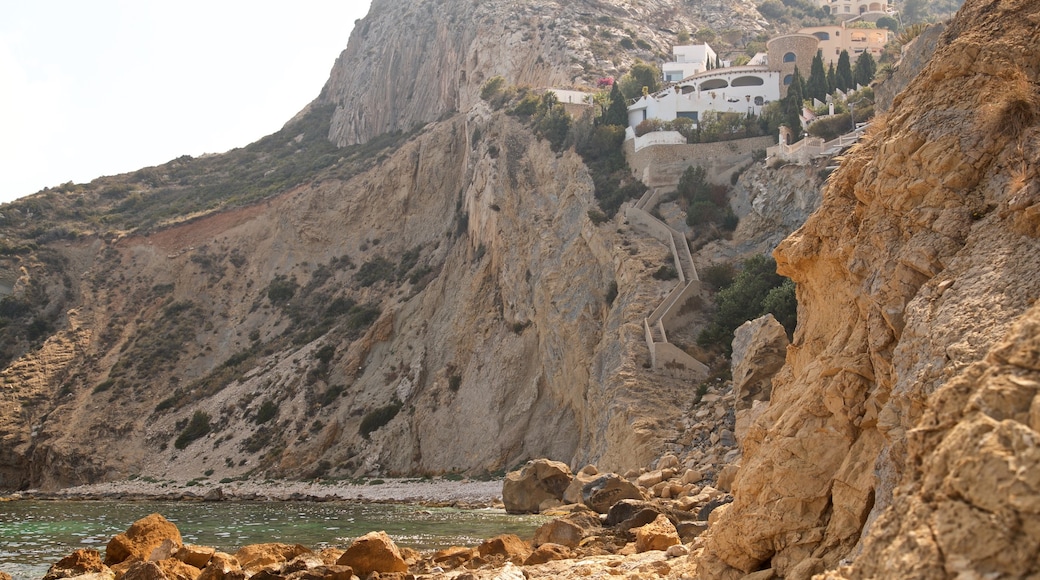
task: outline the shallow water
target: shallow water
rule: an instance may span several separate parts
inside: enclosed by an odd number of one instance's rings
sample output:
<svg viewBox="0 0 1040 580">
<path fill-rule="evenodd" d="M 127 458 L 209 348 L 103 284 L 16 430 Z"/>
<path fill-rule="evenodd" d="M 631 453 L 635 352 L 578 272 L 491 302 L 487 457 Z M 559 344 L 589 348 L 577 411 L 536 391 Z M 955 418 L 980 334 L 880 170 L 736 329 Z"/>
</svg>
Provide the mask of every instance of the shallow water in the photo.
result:
<svg viewBox="0 0 1040 580">
<path fill-rule="evenodd" d="M 476 545 L 484 539 L 503 533 L 513 533 L 529 539 L 537 527 L 546 521 L 544 517 L 508 515 L 501 510 L 466 510 L 408 505 L 364 504 L 345 502 L 311 503 L 285 502 L 242 502 L 198 503 L 194 502 L 13 501 L 0 503 L 0 570 L 11 574 L 15 580 L 34 580 L 42 577 L 49 566 L 75 549 L 92 548 L 102 551 L 111 537 L 126 530 L 134 521 L 152 513 L 160 513 L 177 525 L 186 543 L 212 546 L 232 554 L 243 545 L 265 542 L 299 543 L 314 549 L 330 546 L 346 546 L 354 538 L 370 531 L 384 530 L 400 545 L 425 550 L 457 545 Z"/>
</svg>

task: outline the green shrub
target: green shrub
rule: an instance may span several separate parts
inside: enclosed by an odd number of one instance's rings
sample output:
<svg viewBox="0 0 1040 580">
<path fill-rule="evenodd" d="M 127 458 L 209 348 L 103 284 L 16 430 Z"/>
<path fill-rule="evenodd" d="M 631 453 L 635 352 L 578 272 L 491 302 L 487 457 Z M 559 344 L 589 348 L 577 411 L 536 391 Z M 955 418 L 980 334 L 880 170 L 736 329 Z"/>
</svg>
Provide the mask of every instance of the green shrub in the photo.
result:
<svg viewBox="0 0 1040 580">
<path fill-rule="evenodd" d="M 335 350 L 336 350 L 334 345 L 323 345 L 315 354 L 315 358 L 323 364 L 328 364 L 331 360 L 335 354 Z"/>
<path fill-rule="evenodd" d="M 262 403 L 257 412 L 254 422 L 257 424 L 262 424 L 271 420 L 278 414 L 279 407 L 273 400 L 269 399 Z"/>
<path fill-rule="evenodd" d="M 175 449 L 182 450 L 190 443 L 205 436 L 211 431 L 210 420 L 210 416 L 206 413 L 202 411 L 195 411 L 190 421 L 174 442 Z"/>
<path fill-rule="evenodd" d="M 486 81 L 482 87 L 481 90 L 480 96 L 482 100 L 489 101 L 503 89 L 505 85 L 505 79 L 501 76 L 494 76 Z"/>
<path fill-rule="evenodd" d="M 796 303 L 794 299 L 794 283 L 776 273 L 776 265 L 772 258 L 764 256 L 755 256 L 744 261 L 742 269 L 731 284 L 720 290 L 715 297 L 715 309 L 711 323 L 698 335 L 697 343 L 704 348 L 715 348 L 729 356 L 732 351 L 733 331 L 745 322 L 771 312 L 784 325 L 789 334 L 793 333 L 796 316 Z"/>
<path fill-rule="evenodd" d="M 735 274 L 733 267 L 727 263 L 722 263 L 713 265 L 703 269 L 700 273 L 700 280 L 709 286 L 712 290 L 717 291 L 732 284 Z"/>
<path fill-rule="evenodd" d="M 391 421 L 399 412 L 403 406 L 402 402 L 396 399 L 389 404 L 376 409 L 366 414 L 363 418 L 359 428 L 359 432 L 363 437 L 367 439 L 371 433 L 381 428 Z"/>
<path fill-rule="evenodd" d="M 380 281 L 395 279 L 395 266 L 388 260 L 384 257 L 378 256 L 360 266 L 355 276 L 355 280 L 360 287 L 369 287 Z"/>
<path fill-rule="evenodd" d="M 295 295 L 298 285 L 295 278 L 290 279 L 283 275 L 276 275 L 273 280 L 269 283 L 266 294 L 269 300 L 273 304 L 280 304 L 288 302 Z"/>
<path fill-rule="evenodd" d="M 345 389 L 344 385 L 330 385 L 322 395 L 319 401 L 320 405 L 324 407 L 329 405 L 342 395 Z"/>
<path fill-rule="evenodd" d="M 664 265 L 654 272 L 653 277 L 659 280 L 672 280 L 678 278 L 678 273 L 675 268 L 670 266 Z"/>
</svg>

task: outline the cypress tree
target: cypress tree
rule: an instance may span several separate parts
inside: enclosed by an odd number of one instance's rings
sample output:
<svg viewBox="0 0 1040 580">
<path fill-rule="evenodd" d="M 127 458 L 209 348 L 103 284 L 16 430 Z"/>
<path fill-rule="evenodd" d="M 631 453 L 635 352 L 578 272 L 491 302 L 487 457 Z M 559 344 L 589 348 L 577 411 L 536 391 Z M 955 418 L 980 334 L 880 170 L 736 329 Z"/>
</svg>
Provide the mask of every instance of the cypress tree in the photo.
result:
<svg viewBox="0 0 1040 580">
<path fill-rule="evenodd" d="M 836 76 L 835 69 L 833 61 L 829 66 L 827 73 L 827 78 L 828 94 L 834 93 L 836 86 Z"/>
<path fill-rule="evenodd" d="M 604 124 L 611 125 L 619 125 L 623 127 L 628 126 L 628 113 L 626 100 L 619 87 L 619 83 L 615 82 L 611 91 L 610 98 L 610 102 L 603 119 Z"/>
<path fill-rule="evenodd" d="M 797 67 L 795 67 L 792 81 L 788 88 L 787 96 L 782 100 L 781 107 L 784 122 L 791 130 L 794 136 L 794 141 L 796 142 L 801 139 L 801 135 L 802 127 L 800 118 L 803 106 L 804 82 Z"/>
<path fill-rule="evenodd" d="M 805 97 L 808 99 L 817 99 L 821 101 L 825 100 L 828 93 L 826 74 L 823 63 L 821 51 L 817 51 L 817 54 L 813 57 L 810 74 L 806 87 L 806 92 Z"/>
<path fill-rule="evenodd" d="M 855 86 L 852 73 L 850 57 L 846 50 L 842 50 L 838 59 L 835 78 L 836 82 L 836 88 L 843 91 L 847 91 Z"/>
<path fill-rule="evenodd" d="M 877 66 L 872 56 L 868 51 L 864 51 L 857 59 L 853 73 L 854 83 L 867 87 L 873 79 L 877 70 Z"/>
</svg>

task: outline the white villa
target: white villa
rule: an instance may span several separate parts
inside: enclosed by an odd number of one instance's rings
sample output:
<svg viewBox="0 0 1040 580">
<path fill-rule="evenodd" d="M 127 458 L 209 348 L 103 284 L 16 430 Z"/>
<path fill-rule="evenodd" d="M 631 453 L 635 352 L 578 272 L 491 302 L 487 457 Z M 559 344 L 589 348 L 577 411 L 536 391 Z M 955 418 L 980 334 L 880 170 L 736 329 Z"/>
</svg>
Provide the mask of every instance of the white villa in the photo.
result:
<svg viewBox="0 0 1040 580">
<path fill-rule="evenodd" d="M 674 61 L 664 63 L 662 70 L 665 82 L 677 82 L 695 74 L 705 71 L 709 68 L 710 64 L 715 62 L 717 55 L 707 43 L 698 45 L 682 45 L 673 47 L 673 55 Z"/>
<path fill-rule="evenodd" d="M 768 53 L 756 55 L 747 65 L 731 66 L 708 70 L 701 69 L 660 91 L 640 98 L 628 107 L 629 125 L 634 127 L 646 119 L 658 119 L 667 122 L 683 116 L 698 122 L 706 112 L 733 113 L 760 115 L 763 106 L 784 96 L 795 66 L 801 70 L 808 71 L 819 41 L 811 35 L 788 35 L 771 40 L 767 45 Z M 675 47 L 674 54 L 694 55 L 715 55 L 708 44 L 691 47 Z M 665 63 L 663 70 L 667 72 L 673 63 Z M 699 51 L 686 51 L 694 47 Z"/>
<path fill-rule="evenodd" d="M 776 37 L 767 41 L 767 52 L 757 54 L 747 65 L 731 66 L 707 70 L 708 58 L 714 63 L 715 53 L 707 44 L 674 47 L 675 62 L 665 63 L 662 68 L 667 87 L 653 94 L 642 96 L 628 107 L 629 125 L 633 128 L 646 119 L 670 121 L 683 117 L 699 122 L 707 112 L 760 115 L 765 104 L 784 98 L 796 67 L 805 79 L 809 77 L 812 59 L 820 51 L 825 63 L 836 63 L 841 50 L 847 50 L 852 61 L 866 50 L 879 57 L 891 34 L 887 29 L 850 27 L 843 23 L 836 25 L 805 28 L 796 33 Z"/>
<path fill-rule="evenodd" d="M 642 97 L 629 107 L 629 124 L 634 127 L 644 120 L 653 118 L 669 121 L 683 116 L 698 121 L 708 111 L 759 115 L 763 106 L 767 103 L 781 98 L 781 86 L 780 71 L 770 70 L 768 66 L 745 65 L 711 70 L 696 74 L 670 87 L 652 95 Z"/>
</svg>

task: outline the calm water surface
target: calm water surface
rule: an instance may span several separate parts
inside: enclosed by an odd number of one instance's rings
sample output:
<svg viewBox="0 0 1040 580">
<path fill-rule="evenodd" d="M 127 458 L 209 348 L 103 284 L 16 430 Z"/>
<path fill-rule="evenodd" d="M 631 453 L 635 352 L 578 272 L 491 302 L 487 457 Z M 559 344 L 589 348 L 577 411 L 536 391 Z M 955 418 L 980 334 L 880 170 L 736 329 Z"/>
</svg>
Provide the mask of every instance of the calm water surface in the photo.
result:
<svg viewBox="0 0 1040 580">
<path fill-rule="evenodd" d="M 177 525 L 186 543 L 212 546 L 232 554 L 243 545 L 265 542 L 299 543 L 315 549 L 330 546 L 345 546 L 354 538 L 370 531 L 384 530 L 400 545 L 425 550 L 457 545 L 476 545 L 484 539 L 503 533 L 513 533 L 529 539 L 537 527 L 546 521 L 545 517 L 508 515 L 501 510 L 466 510 L 403 505 L 361 504 L 345 502 L 311 503 L 269 502 L 219 503 L 167 502 L 104 502 L 13 501 L 0 503 L 0 570 L 11 574 L 15 580 L 36 580 L 43 576 L 49 566 L 75 549 L 92 548 L 102 551 L 111 537 L 126 530 L 134 521 L 152 513 L 159 513 Z"/>
</svg>

